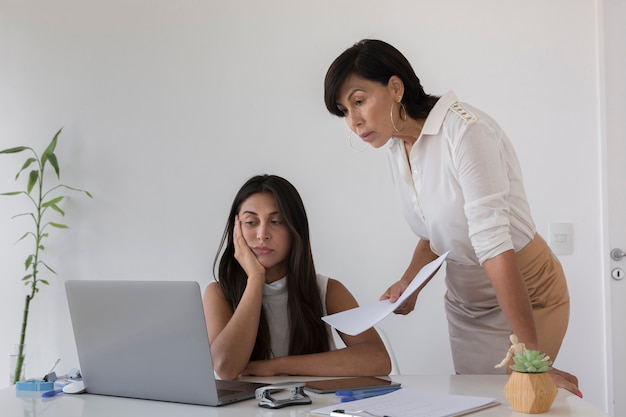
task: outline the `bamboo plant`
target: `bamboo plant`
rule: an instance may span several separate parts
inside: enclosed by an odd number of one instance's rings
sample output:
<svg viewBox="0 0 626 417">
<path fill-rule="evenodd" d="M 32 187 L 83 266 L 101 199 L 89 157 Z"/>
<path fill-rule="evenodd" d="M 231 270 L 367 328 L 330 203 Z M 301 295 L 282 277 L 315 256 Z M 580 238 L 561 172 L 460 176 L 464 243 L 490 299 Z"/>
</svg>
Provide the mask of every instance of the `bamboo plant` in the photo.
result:
<svg viewBox="0 0 626 417">
<path fill-rule="evenodd" d="M 21 279 L 28 290 L 25 300 L 19 339 L 19 349 L 12 384 L 22 379 L 21 372 L 25 355 L 24 349 L 26 332 L 31 302 L 40 290 L 40 285 L 49 285 L 49 281 L 40 277 L 41 266 L 56 275 L 56 272 L 41 259 L 41 252 L 45 249 L 44 240 L 49 237 L 48 229 L 52 227 L 58 229 L 67 229 L 68 225 L 48 220 L 54 212 L 64 217 L 65 211 L 58 205 L 67 197 L 59 191 L 68 190 L 83 193 L 92 199 L 92 195 L 87 191 L 58 183 L 47 189 L 44 186 L 46 166 L 52 166 L 56 175 L 56 180 L 60 182 L 60 172 L 58 160 L 55 151 L 61 128 L 56 133 L 40 157 L 33 148 L 26 146 L 20 146 L 2 150 L 0 154 L 14 154 L 26 151 L 33 153 L 25 161 L 15 178 L 16 182 L 20 178 L 21 174 L 28 171 L 28 179 L 25 190 L 0 193 L 3 196 L 23 196 L 32 203 L 33 211 L 15 215 L 11 218 L 27 216 L 33 220 L 32 229 L 24 233 L 16 243 L 28 238 L 32 240 L 32 252 L 27 255 L 24 263 L 26 274 Z"/>
</svg>

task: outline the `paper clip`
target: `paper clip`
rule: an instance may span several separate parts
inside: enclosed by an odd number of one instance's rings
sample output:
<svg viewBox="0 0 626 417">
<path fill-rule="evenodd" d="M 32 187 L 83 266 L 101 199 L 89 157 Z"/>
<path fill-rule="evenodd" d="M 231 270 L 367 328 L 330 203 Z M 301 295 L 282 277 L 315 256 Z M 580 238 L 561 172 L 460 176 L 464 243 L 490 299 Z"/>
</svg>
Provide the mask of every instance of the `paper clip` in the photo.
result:
<svg viewBox="0 0 626 417">
<path fill-rule="evenodd" d="M 304 391 L 304 387 L 305 383 L 301 382 L 294 383 L 290 382 L 288 383 L 276 384 L 257 388 L 255 392 L 255 396 L 259 401 L 259 407 L 275 409 L 293 405 L 311 404 L 311 399 Z M 289 389 L 290 393 L 290 397 L 282 399 L 277 399 L 272 397 L 272 394 L 280 391 L 284 391 Z"/>
</svg>

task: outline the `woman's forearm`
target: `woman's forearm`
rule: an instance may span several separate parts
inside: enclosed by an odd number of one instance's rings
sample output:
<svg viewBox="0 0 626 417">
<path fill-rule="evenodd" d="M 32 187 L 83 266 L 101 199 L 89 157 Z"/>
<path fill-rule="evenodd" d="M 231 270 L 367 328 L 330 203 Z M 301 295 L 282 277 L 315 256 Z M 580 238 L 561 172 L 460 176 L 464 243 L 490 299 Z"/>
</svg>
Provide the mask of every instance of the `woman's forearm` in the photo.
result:
<svg viewBox="0 0 626 417">
<path fill-rule="evenodd" d="M 251 375 L 268 376 L 285 374 L 290 375 L 331 376 L 367 376 L 388 375 L 391 370 L 391 362 L 388 354 L 383 344 L 378 345 L 370 343 L 364 343 L 332 351 L 307 355 L 287 356 L 269 360 L 250 362 L 244 373 Z"/>
<path fill-rule="evenodd" d="M 262 287 L 263 283 L 259 281 L 258 285 L 249 279 L 248 285 L 234 313 L 228 319 L 222 330 L 211 341 L 211 354 L 216 373 L 223 379 L 234 379 L 239 376 L 249 362 L 256 340 L 262 305 Z"/>
<path fill-rule="evenodd" d="M 430 250 L 430 241 L 422 239 L 417 243 L 415 248 L 409 265 L 400 280 L 406 280 L 410 283 L 412 280 L 425 265 L 436 259 L 437 259 L 437 255 Z"/>
<path fill-rule="evenodd" d="M 530 349 L 540 350 L 532 309 L 526 285 L 522 275 L 517 266 L 514 252 L 510 250 L 484 262 L 483 267 L 491 281 L 495 291 L 499 304 L 511 327 L 512 331 L 525 346 Z"/>
</svg>

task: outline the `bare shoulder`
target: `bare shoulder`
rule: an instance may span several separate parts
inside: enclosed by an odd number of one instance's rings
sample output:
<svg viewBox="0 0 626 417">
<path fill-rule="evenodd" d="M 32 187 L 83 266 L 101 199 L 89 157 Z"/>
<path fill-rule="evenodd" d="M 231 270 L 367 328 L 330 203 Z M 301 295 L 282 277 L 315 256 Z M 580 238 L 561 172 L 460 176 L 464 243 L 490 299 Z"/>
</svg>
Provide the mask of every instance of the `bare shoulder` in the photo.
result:
<svg viewBox="0 0 626 417">
<path fill-rule="evenodd" d="M 206 301 L 210 300 L 215 301 L 225 301 L 225 297 L 220 285 L 217 281 L 212 281 L 206 287 L 202 298 Z"/>
<path fill-rule="evenodd" d="M 326 303 L 327 313 L 332 314 L 359 306 L 352 294 L 344 284 L 337 280 L 329 277 L 327 287 Z"/>
<path fill-rule="evenodd" d="M 328 278 L 327 291 L 348 291 L 347 287 L 340 281 L 336 279 L 332 278 Z"/>
</svg>

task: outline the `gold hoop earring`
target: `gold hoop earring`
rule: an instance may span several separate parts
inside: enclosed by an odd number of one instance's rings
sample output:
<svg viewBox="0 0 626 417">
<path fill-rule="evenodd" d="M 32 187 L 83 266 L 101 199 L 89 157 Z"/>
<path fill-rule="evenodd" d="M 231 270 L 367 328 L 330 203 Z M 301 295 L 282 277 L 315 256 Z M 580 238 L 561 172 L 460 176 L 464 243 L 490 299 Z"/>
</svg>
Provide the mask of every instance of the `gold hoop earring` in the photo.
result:
<svg viewBox="0 0 626 417">
<path fill-rule="evenodd" d="M 366 150 L 368 145 L 366 143 L 365 146 L 363 148 L 359 149 L 358 149 L 353 146 L 351 138 L 352 138 L 352 131 L 353 130 L 349 129 L 348 138 L 347 136 L 349 146 L 355 153 L 359 153 L 364 151 Z"/>
<path fill-rule="evenodd" d="M 405 129 L 406 125 L 401 128 L 403 129 L 398 129 L 395 124 L 394 122 L 393 113 L 394 104 L 393 102 L 390 111 L 390 117 L 391 123 L 393 127 L 395 132 L 401 132 Z M 399 111 L 400 119 L 404 121 L 406 121 L 407 117 L 407 114 L 406 109 L 403 103 L 399 103 L 400 105 Z M 404 116 L 403 118 L 403 114 L 404 112 Z"/>
</svg>

